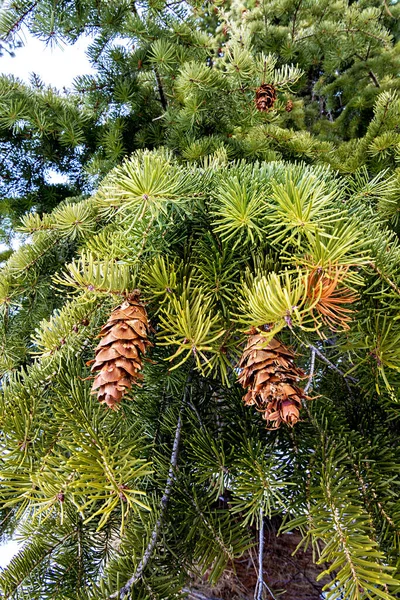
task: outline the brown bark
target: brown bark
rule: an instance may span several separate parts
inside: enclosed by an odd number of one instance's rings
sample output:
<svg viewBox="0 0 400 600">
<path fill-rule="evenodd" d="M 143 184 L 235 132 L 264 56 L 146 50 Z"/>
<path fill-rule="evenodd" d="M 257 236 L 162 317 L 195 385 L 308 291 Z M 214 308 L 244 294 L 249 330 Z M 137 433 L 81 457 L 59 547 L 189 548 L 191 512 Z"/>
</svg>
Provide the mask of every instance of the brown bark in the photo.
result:
<svg viewBox="0 0 400 600">
<path fill-rule="evenodd" d="M 313 564 L 312 550 L 310 546 L 305 552 L 302 548 L 292 555 L 301 539 L 301 535 L 297 532 L 285 533 L 278 536 L 279 522 L 277 518 L 265 523 L 265 537 L 263 557 L 263 578 L 274 596 L 283 600 L 320 600 L 322 596 L 322 588 L 329 581 L 326 577 L 323 581 L 316 582 L 317 575 L 325 568 Z M 207 584 L 206 579 L 194 583 L 190 588 L 188 600 L 196 600 L 201 597 L 216 600 L 253 600 L 257 583 L 258 571 L 257 548 L 253 548 L 226 569 L 218 583 L 212 587 Z M 264 589 L 264 598 L 271 600 L 272 596 Z"/>
</svg>

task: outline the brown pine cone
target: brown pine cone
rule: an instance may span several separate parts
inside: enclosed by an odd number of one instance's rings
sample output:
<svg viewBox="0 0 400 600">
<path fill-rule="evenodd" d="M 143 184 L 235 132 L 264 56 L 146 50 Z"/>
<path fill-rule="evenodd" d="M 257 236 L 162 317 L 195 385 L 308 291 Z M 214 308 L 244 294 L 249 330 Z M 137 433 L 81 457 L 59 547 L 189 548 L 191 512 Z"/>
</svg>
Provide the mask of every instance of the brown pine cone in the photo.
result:
<svg viewBox="0 0 400 600">
<path fill-rule="evenodd" d="M 277 92 L 274 86 L 269 84 L 262 84 L 256 91 L 255 102 L 257 110 L 261 112 L 268 112 L 274 105 L 277 98 Z"/>
<path fill-rule="evenodd" d="M 131 388 L 132 384 L 139 385 L 144 376 L 140 372 L 143 366 L 142 358 L 151 342 L 147 339 L 150 328 L 146 311 L 144 306 L 139 300 L 138 292 L 132 294 L 119 306 L 113 310 L 107 323 L 103 326 L 99 335 L 102 339 L 95 350 L 96 358 L 86 364 L 92 364 L 91 372 L 98 372 L 94 380 L 92 388 L 92 394 L 97 394 L 99 401 L 106 404 L 110 409 L 117 409 L 127 389 Z"/>
<path fill-rule="evenodd" d="M 305 378 L 305 373 L 294 364 L 294 352 L 275 338 L 266 345 L 264 337 L 258 334 L 251 334 L 240 361 L 239 366 L 242 371 L 238 379 L 244 388 L 249 388 L 243 399 L 246 405 L 254 405 L 258 411 L 263 412 L 263 418 L 270 423 L 272 428 L 279 428 L 282 422 L 292 426 L 298 421 L 302 402 L 306 397 L 303 391 L 298 385 L 299 379 Z"/>
</svg>

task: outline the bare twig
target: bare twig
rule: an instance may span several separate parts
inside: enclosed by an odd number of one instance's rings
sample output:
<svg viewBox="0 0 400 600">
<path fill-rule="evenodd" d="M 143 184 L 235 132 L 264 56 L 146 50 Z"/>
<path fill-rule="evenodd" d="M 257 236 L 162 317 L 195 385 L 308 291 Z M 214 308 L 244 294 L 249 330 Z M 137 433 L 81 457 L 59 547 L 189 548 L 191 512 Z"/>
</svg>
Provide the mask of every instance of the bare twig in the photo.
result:
<svg viewBox="0 0 400 600">
<path fill-rule="evenodd" d="M 264 596 L 263 597 L 264 588 L 267 590 L 272 600 L 277 600 L 269 587 L 264 580 L 263 566 L 264 544 L 264 519 L 263 510 L 264 509 L 260 508 L 260 514 L 259 537 L 259 548 L 258 565 L 259 563 L 258 572 L 258 576 L 257 583 L 255 589 L 254 596 L 254 600 L 262 600 Z"/>
<path fill-rule="evenodd" d="M 346 380 L 356 383 L 359 381 L 357 379 L 351 376 L 347 375 L 335 365 L 319 350 L 314 346 L 310 344 L 308 347 L 312 350 L 314 350 L 316 355 L 320 358 L 333 370 L 339 374 Z"/>
<path fill-rule="evenodd" d="M 197 590 L 192 590 L 188 588 L 183 588 L 182 590 L 183 592 L 188 594 L 188 599 L 191 600 L 218 600 L 218 599 L 214 597 L 210 597 L 205 595 L 201 592 Z"/>
<path fill-rule="evenodd" d="M 259 546 L 258 569 L 258 577 L 257 584 L 255 589 L 254 598 L 256 600 L 262 600 L 263 594 L 263 564 L 264 542 L 264 526 L 263 509 L 261 506 L 260 511 L 259 539 Z"/>
<path fill-rule="evenodd" d="M 384 7 L 386 12 L 390 17 L 395 18 L 393 14 L 391 12 L 388 5 L 387 0 L 384 0 Z"/>
<path fill-rule="evenodd" d="M 156 69 L 154 69 L 158 88 L 160 99 L 161 104 L 164 110 L 168 110 L 167 109 L 168 106 L 167 101 L 162 84 L 160 75 Z"/>
<path fill-rule="evenodd" d="M 147 565 L 156 545 L 164 519 L 166 510 L 171 493 L 173 483 L 175 476 L 175 472 L 177 463 L 182 424 L 182 413 L 188 397 L 190 381 L 192 377 L 192 373 L 190 373 L 187 380 L 179 414 L 175 435 L 167 480 L 163 495 L 160 502 L 160 513 L 143 556 L 131 578 L 126 583 L 122 588 L 110 596 L 110 599 L 117 598 L 123 599 L 129 592 L 131 588 L 142 576 L 143 572 Z"/>
<path fill-rule="evenodd" d="M 265 582 L 263 582 L 263 586 L 267 589 L 268 592 L 271 597 L 272 600 L 277 600 L 276 598 L 269 587 Z"/>
<path fill-rule="evenodd" d="M 304 394 L 307 394 L 311 386 L 314 374 L 315 366 L 315 359 L 316 351 L 314 347 L 311 347 L 311 355 L 310 372 L 308 381 L 304 389 Z"/>
<path fill-rule="evenodd" d="M 374 84 L 377 88 L 379 88 L 381 87 L 375 74 L 371 69 L 368 73 L 368 74 L 372 80 Z"/>
</svg>

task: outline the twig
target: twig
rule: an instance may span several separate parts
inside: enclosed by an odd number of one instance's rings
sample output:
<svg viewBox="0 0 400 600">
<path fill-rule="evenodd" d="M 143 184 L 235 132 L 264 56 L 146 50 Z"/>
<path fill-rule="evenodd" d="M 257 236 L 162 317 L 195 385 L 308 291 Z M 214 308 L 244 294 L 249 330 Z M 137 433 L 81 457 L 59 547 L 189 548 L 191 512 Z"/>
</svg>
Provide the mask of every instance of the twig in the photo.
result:
<svg viewBox="0 0 400 600">
<path fill-rule="evenodd" d="M 379 88 L 381 87 L 375 74 L 371 69 L 368 73 L 368 74 L 372 80 L 374 84 L 377 88 Z"/>
<path fill-rule="evenodd" d="M 201 428 L 204 432 L 207 432 L 206 428 L 200 416 L 199 412 L 193 403 L 189 402 L 188 401 L 188 405 L 193 411 L 195 413 L 198 420 L 199 424 Z"/>
<path fill-rule="evenodd" d="M 354 383 L 356 383 L 359 381 L 357 379 L 351 376 L 347 375 L 337 367 L 320 351 L 314 346 L 310 344 L 308 347 L 312 350 L 314 350 L 316 355 L 322 360 L 333 370 L 339 374 L 346 380 L 348 380 Z"/>
<path fill-rule="evenodd" d="M 295 29 L 298 12 L 302 3 L 302 0 L 300 0 L 296 6 L 293 18 L 292 30 L 291 34 L 292 42 L 294 39 L 295 33 Z"/>
<path fill-rule="evenodd" d="M 25 12 L 23 12 L 15 23 L 8 29 L 7 33 L 3 39 L 7 40 L 11 34 L 19 28 L 22 22 L 29 13 L 33 11 L 36 7 L 38 3 L 37 1 L 31 3 L 28 7 Z"/>
<path fill-rule="evenodd" d="M 263 592 L 263 583 L 264 585 L 263 576 L 263 563 L 264 541 L 264 528 L 263 509 L 261 506 L 260 511 L 260 515 L 259 538 L 259 552 L 258 563 L 259 563 L 257 584 L 255 589 L 254 598 L 256 600 L 262 600 Z"/>
<path fill-rule="evenodd" d="M 384 0 L 384 7 L 386 12 L 390 17 L 394 18 L 394 16 L 391 12 L 388 5 L 387 0 Z"/>
<path fill-rule="evenodd" d="M 276 598 L 269 587 L 265 582 L 263 582 L 263 586 L 266 588 L 272 599 L 273 600 L 277 600 Z"/>
<path fill-rule="evenodd" d="M 254 600 L 262 600 L 264 587 L 266 588 L 272 600 L 276 600 L 276 598 L 269 587 L 264 580 L 263 575 L 263 565 L 264 543 L 264 519 L 263 510 L 264 509 L 260 508 L 260 517 L 259 540 L 259 554 L 258 561 L 259 565 L 258 574 L 258 578 L 254 594 Z"/>
<path fill-rule="evenodd" d="M 308 381 L 304 389 L 304 395 L 306 395 L 309 390 L 311 386 L 314 374 L 315 366 L 315 361 L 316 349 L 310 345 L 311 351 L 311 357 L 310 372 Z M 311 412 L 307 402 L 306 398 L 303 397 L 302 404 L 314 426 L 318 429 L 318 424 L 315 419 Z M 293 436 L 293 432 L 292 433 Z"/>
<path fill-rule="evenodd" d="M 160 100 L 162 106 L 164 110 L 167 110 L 168 105 L 162 85 L 161 79 L 157 69 L 154 69 L 155 74 L 158 88 L 159 92 Z"/>
<path fill-rule="evenodd" d="M 314 374 L 315 364 L 315 359 L 316 351 L 314 347 L 311 347 L 311 355 L 310 372 L 308 381 L 304 389 L 304 394 L 307 394 L 311 386 Z"/>
<path fill-rule="evenodd" d="M 183 397 L 180 408 L 171 457 L 169 470 L 165 489 L 160 504 L 160 513 L 155 525 L 145 552 L 136 569 L 132 576 L 121 589 L 110 596 L 109 599 L 118 598 L 123 599 L 129 592 L 131 588 L 142 576 L 143 572 L 147 565 L 156 545 L 164 518 L 171 492 L 172 486 L 174 480 L 177 463 L 182 424 L 182 413 L 188 397 L 189 389 L 189 385 L 192 378 L 192 373 L 189 373 L 187 380 Z"/>
<path fill-rule="evenodd" d="M 218 600 L 217 598 L 213 597 L 205 596 L 203 593 L 196 590 L 192 590 L 188 588 L 183 588 L 182 591 L 183 592 L 188 594 L 188 598 L 191 600 Z"/>
<path fill-rule="evenodd" d="M 387 276 L 372 262 L 368 262 L 369 266 L 383 278 L 392 288 L 394 290 L 399 294 L 400 294 L 400 288 Z"/>
</svg>

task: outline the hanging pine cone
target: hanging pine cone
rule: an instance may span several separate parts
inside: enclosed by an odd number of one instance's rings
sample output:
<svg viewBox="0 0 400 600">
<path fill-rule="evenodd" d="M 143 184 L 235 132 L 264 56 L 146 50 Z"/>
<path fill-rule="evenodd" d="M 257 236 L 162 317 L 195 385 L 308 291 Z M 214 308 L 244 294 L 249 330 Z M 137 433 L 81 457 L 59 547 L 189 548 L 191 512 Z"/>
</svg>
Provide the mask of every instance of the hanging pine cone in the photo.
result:
<svg viewBox="0 0 400 600">
<path fill-rule="evenodd" d="M 289 99 L 286 104 L 285 109 L 286 112 L 291 112 L 293 108 L 293 101 Z"/>
<path fill-rule="evenodd" d="M 252 334 L 249 339 L 240 361 L 239 366 L 242 370 L 239 381 L 244 388 L 249 388 L 247 393 L 243 398 L 246 405 L 254 405 L 258 411 L 263 413 L 263 418 L 269 422 L 272 428 L 278 428 L 282 422 L 292 426 L 298 421 L 302 400 L 306 397 L 303 391 L 297 384 L 298 380 L 305 377 L 305 373 L 295 365 L 293 359 L 295 353 L 278 340 L 274 339 L 266 345 L 264 337 L 258 334 Z"/>
<path fill-rule="evenodd" d="M 117 409 L 119 404 L 127 389 L 131 388 L 133 384 L 139 385 L 144 376 L 140 373 L 142 369 L 142 357 L 146 352 L 147 346 L 151 345 L 147 337 L 150 329 L 146 311 L 144 306 L 139 300 L 139 292 L 134 292 L 119 306 L 113 310 L 107 323 L 103 326 L 99 335 L 102 338 L 96 349 L 96 358 L 86 364 L 92 364 L 91 372 L 99 371 L 95 377 L 92 389 L 92 394 L 97 394 L 100 402 L 105 404 L 112 409 Z"/>
<path fill-rule="evenodd" d="M 267 84 L 263 84 L 256 90 L 256 94 L 255 101 L 257 110 L 261 112 L 268 112 L 274 105 L 277 98 L 277 92 L 273 85 Z"/>
</svg>

